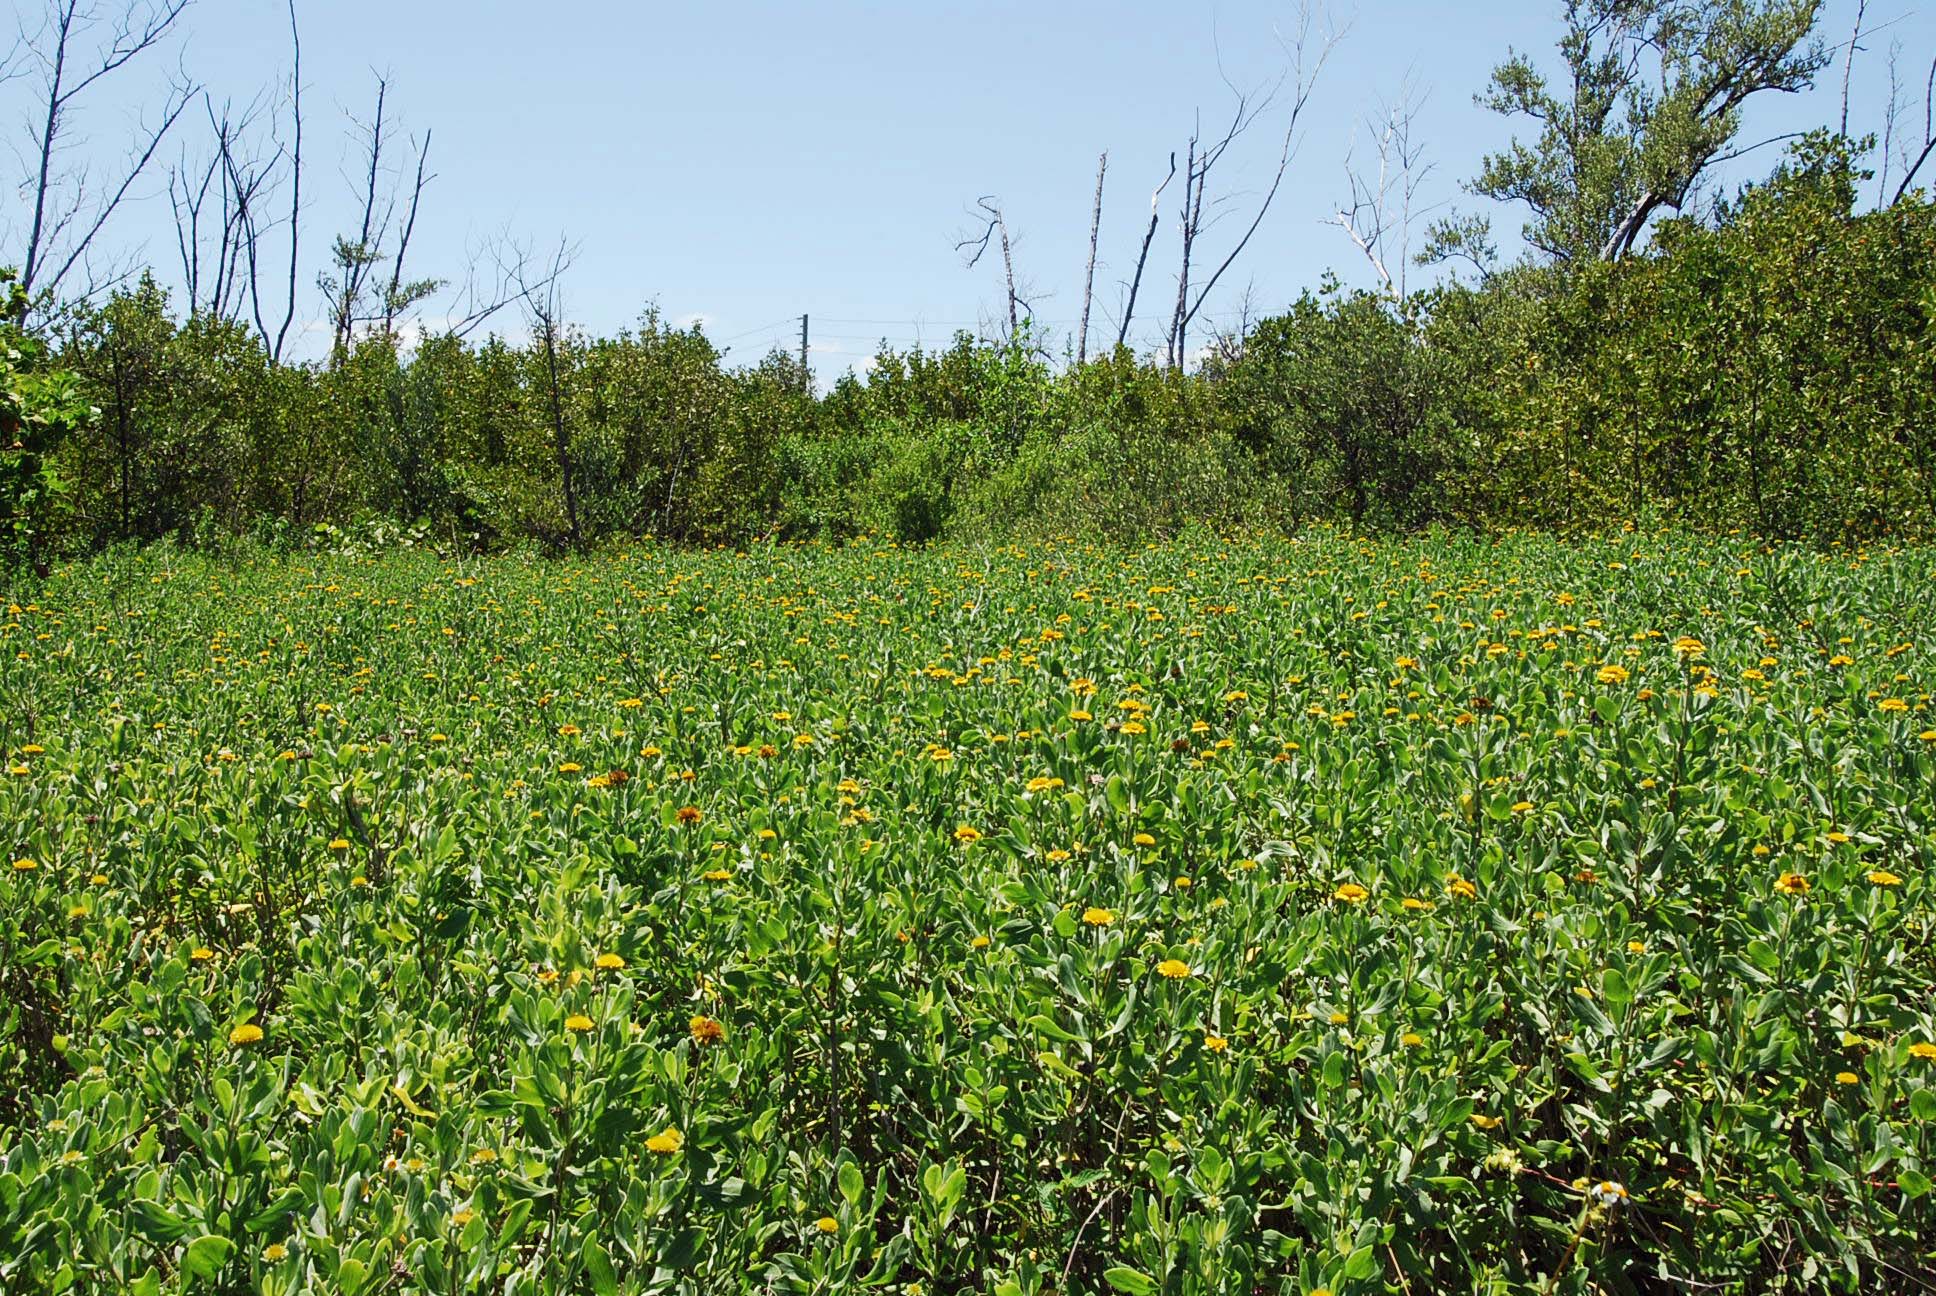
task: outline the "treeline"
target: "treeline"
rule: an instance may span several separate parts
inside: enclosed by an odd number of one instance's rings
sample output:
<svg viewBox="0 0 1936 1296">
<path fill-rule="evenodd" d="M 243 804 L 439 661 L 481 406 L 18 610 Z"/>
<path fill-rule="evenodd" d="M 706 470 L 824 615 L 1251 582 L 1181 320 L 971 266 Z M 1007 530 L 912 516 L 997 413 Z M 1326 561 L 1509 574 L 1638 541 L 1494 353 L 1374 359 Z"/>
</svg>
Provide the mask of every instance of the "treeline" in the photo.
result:
<svg viewBox="0 0 1936 1296">
<path fill-rule="evenodd" d="M 178 318 L 152 280 L 73 314 L 40 355 L 19 335 L 9 401 L 23 410 L 22 374 L 73 374 L 53 384 L 55 416 L 19 415 L 7 486 L 16 550 L 45 554 L 172 537 L 202 544 L 241 534 L 280 544 L 398 531 L 464 550 L 534 544 L 555 552 L 641 535 L 689 545 L 875 532 L 911 539 L 1071 531 L 1124 538 L 1165 533 L 1192 522 L 1286 528 L 1327 519 L 1375 529 L 1430 526 L 1602 528 L 1640 519 L 1822 541 L 1936 533 L 1936 208 L 1914 195 L 1881 210 L 1857 211 L 1858 172 L 1845 146 L 1823 135 L 1707 221 L 1667 221 L 1644 253 L 1614 262 L 1510 269 L 1473 285 L 1442 285 L 1406 298 L 1329 287 L 1215 345 L 1194 371 L 1116 351 L 1081 364 L 1053 363 L 1025 328 L 999 345 L 961 336 L 943 351 L 881 352 L 870 370 L 817 395 L 795 360 L 777 352 L 753 368 L 730 368 L 700 330 L 671 328 L 653 312 L 614 338 L 547 329 L 530 341 L 429 336 L 413 348 L 375 332 L 320 364 L 275 364 L 249 328 L 204 317 Z M 72 409 L 76 390 L 99 414 Z"/>
</svg>

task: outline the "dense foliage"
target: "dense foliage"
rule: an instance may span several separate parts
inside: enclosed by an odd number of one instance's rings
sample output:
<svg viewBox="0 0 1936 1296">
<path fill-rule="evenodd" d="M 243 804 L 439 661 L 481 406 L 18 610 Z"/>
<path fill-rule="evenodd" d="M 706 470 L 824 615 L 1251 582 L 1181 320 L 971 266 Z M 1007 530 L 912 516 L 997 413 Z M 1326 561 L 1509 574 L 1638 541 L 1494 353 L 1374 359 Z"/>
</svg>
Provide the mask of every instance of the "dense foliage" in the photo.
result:
<svg viewBox="0 0 1936 1296">
<path fill-rule="evenodd" d="M 1936 207 L 1914 194 L 1882 210 L 1857 210 L 1857 171 L 1844 144 L 1815 136 L 1773 175 L 1707 219 L 1665 223 L 1644 253 L 1615 261 L 1512 268 L 1474 286 L 1447 284 L 1402 300 L 1329 286 L 1218 345 L 1188 373 L 1115 351 L 1080 365 L 1055 363 L 1026 327 L 1013 340 L 882 355 L 819 397 L 789 356 L 735 370 L 700 332 L 670 327 L 653 312 L 615 338 L 563 334 L 556 347 L 433 336 L 406 350 L 384 330 L 314 366 L 275 365 L 243 324 L 172 316 L 166 294 L 150 280 L 67 318 L 57 350 L 101 418 L 46 421 L 33 462 L 71 488 L 57 498 L 10 469 L 5 496 L 45 542 L 75 550 L 169 537 L 202 544 L 235 533 L 288 543 L 403 531 L 455 553 L 533 543 L 553 552 L 636 536 L 699 544 L 779 537 L 1084 534 L 1122 539 L 1173 534 L 1193 518 L 1236 527 L 1344 519 L 1362 527 L 1535 525 L 1576 531 L 1658 520 L 1814 541 L 1928 534 L 1936 525 Z"/>
<path fill-rule="evenodd" d="M 15 590 L 0 660 L 0 1275 L 5 1291 L 534 1292 L 908 1291 L 1254 1293 L 1898 1290 L 1936 1266 L 1935 764 L 1932 550 L 1816 552 L 1639 535 L 1573 544 L 1514 536 L 1374 543 L 1318 532 L 1122 549 L 756 546 L 739 555 L 639 550 L 569 565 L 510 558 L 106 554 Z"/>
</svg>

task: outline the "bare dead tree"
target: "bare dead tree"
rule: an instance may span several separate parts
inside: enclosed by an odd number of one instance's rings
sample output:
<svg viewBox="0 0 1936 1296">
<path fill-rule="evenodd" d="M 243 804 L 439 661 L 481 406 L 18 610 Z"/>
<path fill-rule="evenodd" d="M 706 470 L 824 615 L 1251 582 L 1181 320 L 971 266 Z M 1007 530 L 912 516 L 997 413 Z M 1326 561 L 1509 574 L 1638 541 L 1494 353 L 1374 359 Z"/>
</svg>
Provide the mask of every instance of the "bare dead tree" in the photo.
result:
<svg viewBox="0 0 1936 1296">
<path fill-rule="evenodd" d="M 258 327 L 274 361 L 280 364 L 295 315 L 299 267 L 303 154 L 303 134 L 301 59 L 301 39 L 295 0 L 287 0 L 292 52 L 291 95 L 291 113 L 293 125 L 293 142 L 290 152 L 290 204 L 287 222 L 289 237 L 287 296 L 284 315 L 271 342 L 269 331 L 263 314 L 259 289 L 258 241 L 252 230 L 249 246 L 252 303 Z"/>
<path fill-rule="evenodd" d="M 1936 59 L 1933 58 L 1925 85 L 1924 114 L 1920 145 L 1905 146 L 1901 159 L 1904 172 L 1890 201 L 1890 207 L 1904 200 L 1914 183 L 1917 175 L 1936 149 Z"/>
<path fill-rule="evenodd" d="M 966 268 L 974 269 L 997 235 L 1004 265 L 1008 338 L 1013 340 L 1019 333 L 1018 305 L 1022 302 L 1017 292 L 1010 235 L 1001 207 L 993 194 L 978 198 L 976 205 L 985 215 L 985 224 L 980 236 L 964 238 L 956 243 L 956 251 L 965 253 Z"/>
<path fill-rule="evenodd" d="M 1841 92 L 1841 113 L 1838 134 L 1846 138 L 1848 129 L 1850 90 L 1853 66 L 1863 32 L 1863 25 L 1866 14 L 1867 0 L 1858 0 L 1858 4 L 1851 37 L 1847 44 Z"/>
<path fill-rule="evenodd" d="M 1317 16 L 1311 3 L 1300 5 L 1296 27 L 1288 39 L 1279 36 L 1291 63 L 1278 85 L 1247 93 L 1226 82 L 1235 96 L 1235 106 L 1223 133 L 1213 139 L 1193 132 L 1186 152 L 1185 183 L 1180 218 L 1181 249 L 1177 296 L 1167 343 L 1167 357 L 1172 367 L 1181 367 L 1186 361 L 1188 328 L 1209 295 L 1249 243 L 1273 203 L 1294 152 L 1298 127 L 1321 72 L 1343 33 L 1329 26 L 1313 55 L 1313 27 Z M 1213 215 L 1221 200 L 1207 201 L 1211 176 L 1232 147 L 1270 108 L 1286 82 L 1292 87 L 1277 169 L 1246 230 L 1208 278 L 1192 292 L 1191 275 L 1198 242 L 1206 227 L 1206 211 Z"/>
<path fill-rule="evenodd" d="M 190 315 L 230 320 L 241 316 L 251 287 L 245 280 L 257 225 L 256 206 L 274 182 L 280 151 L 266 158 L 254 142 L 255 128 L 266 106 L 260 96 L 238 111 L 228 101 L 218 107 L 206 93 L 202 98 L 211 138 L 206 159 L 191 160 L 187 148 L 169 172 L 168 190 Z"/>
<path fill-rule="evenodd" d="M 41 73 L 42 91 L 26 133 L 33 174 L 24 187 L 31 209 L 26 244 L 18 253 L 23 288 L 50 300 L 62 292 L 73 269 L 83 264 L 101 231 L 125 201 L 193 97 L 194 88 L 177 73 L 156 114 L 137 131 L 127 159 L 110 178 L 98 185 L 85 164 L 58 170 L 70 118 L 90 91 L 137 59 L 164 44 L 190 0 L 128 0 L 108 8 L 81 0 L 46 0 L 44 21 L 37 31 L 20 39 L 27 61 Z"/>
<path fill-rule="evenodd" d="M 362 211 L 355 235 L 338 235 L 332 248 L 331 267 L 317 279 L 329 310 L 332 329 L 332 364 L 347 358 L 361 325 L 376 324 L 386 338 L 394 340 L 398 316 L 440 288 L 440 279 L 404 280 L 403 267 L 424 190 L 435 176 L 426 172 L 430 135 L 409 142 L 416 155 L 404 215 L 400 223 L 396 215 L 405 173 L 393 170 L 384 159 L 393 142 L 394 122 L 388 119 L 389 80 L 378 76 L 374 114 L 367 123 L 355 123 L 363 145 L 357 188 Z M 388 260 L 392 271 L 387 283 L 376 277 L 379 267 Z"/>
<path fill-rule="evenodd" d="M 1424 147 L 1414 136 L 1414 125 L 1426 96 L 1408 81 L 1394 102 L 1380 105 L 1378 113 L 1368 123 L 1372 130 L 1376 157 L 1376 175 L 1360 173 L 1348 151 L 1345 168 L 1351 205 L 1339 209 L 1332 218 L 1368 261 L 1386 293 L 1399 298 L 1406 296 L 1413 220 L 1432 209 L 1419 206 L 1418 194 L 1435 167 L 1423 161 Z"/>
<path fill-rule="evenodd" d="M 1161 196 L 1176 174 L 1176 159 L 1173 151 L 1169 159 L 1169 168 L 1165 178 L 1153 191 L 1150 202 L 1150 216 L 1133 275 L 1129 285 L 1126 304 L 1120 321 L 1117 342 L 1118 348 L 1125 344 L 1149 251 L 1159 224 Z"/>
<path fill-rule="evenodd" d="M 582 548 L 583 538 L 577 507 L 575 468 L 564 410 L 559 352 L 562 307 L 561 281 L 575 256 L 575 250 L 561 239 L 542 274 L 536 273 L 528 252 L 512 247 L 509 259 L 500 262 L 500 271 L 506 281 L 515 285 L 534 339 L 544 352 L 549 417 L 552 425 L 555 462 L 559 471 L 570 546 L 574 549 Z"/>
<path fill-rule="evenodd" d="M 1079 330 L 1077 361 L 1079 365 L 1085 362 L 1098 242 L 1105 179 L 1108 157 L 1106 149 L 1100 156 L 1097 174 L 1090 235 L 1090 244 Z"/>
</svg>

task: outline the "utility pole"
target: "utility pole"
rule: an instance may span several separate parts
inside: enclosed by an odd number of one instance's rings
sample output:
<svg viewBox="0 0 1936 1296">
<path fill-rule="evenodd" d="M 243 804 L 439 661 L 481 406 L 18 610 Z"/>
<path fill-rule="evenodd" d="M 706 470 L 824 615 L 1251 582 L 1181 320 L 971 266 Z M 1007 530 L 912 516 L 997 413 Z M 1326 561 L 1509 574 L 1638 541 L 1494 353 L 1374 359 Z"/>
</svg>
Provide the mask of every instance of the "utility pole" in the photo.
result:
<svg viewBox="0 0 1936 1296">
<path fill-rule="evenodd" d="M 799 361 L 803 376 L 803 384 L 809 392 L 812 388 L 811 372 L 808 368 L 809 338 L 809 316 L 804 312 L 800 318 L 800 344 Z"/>
</svg>

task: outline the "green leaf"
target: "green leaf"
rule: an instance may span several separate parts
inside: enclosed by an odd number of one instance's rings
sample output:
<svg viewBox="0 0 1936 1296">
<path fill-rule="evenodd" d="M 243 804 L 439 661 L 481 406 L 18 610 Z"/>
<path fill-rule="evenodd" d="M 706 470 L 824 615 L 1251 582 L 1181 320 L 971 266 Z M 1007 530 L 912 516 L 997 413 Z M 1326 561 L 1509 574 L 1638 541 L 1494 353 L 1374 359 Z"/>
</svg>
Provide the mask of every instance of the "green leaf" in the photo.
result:
<svg viewBox="0 0 1936 1296">
<path fill-rule="evenodd" d="M 336 1284 L 344 1296 L 356 1296 L 367 1281 L 369 1274 L 368 1267 L 364 1261 L 352 1257 L 342 1261 L 336 1273 Z"/>
<path fill-rule="evenodd" d="M 865 1190 L 864 1178 L 857 1165 L 851 1161 L 842 1162 L 837 1174 L 838 1189 L 841 1196 L 850 1205 L 857 1205 Z"/>
<path fill-rule="evenodd" d="M 1158 1289 L 1156 1282 L 1151 1278 L 1134 1269 L 1123 1266 L 1116 1266 L 1104 1272 L 1104 1278 L 1114 1290 L 1136 1296 L 1152 1296 Z"/>
<path fill-rule="evenodd" d="M 598 1296 L 616 1296 L 619 1289 L 618 1279 L 608 1256 L 595 1236 L 589 1234 L 585 1240 L 581 1255 L 588 1276 Z"/>
<path fill-rule="evenodd" d="M 208 1280 L 216 1278 L 235 1249 L 235 1244 L 226 1238 L 210 1234 L 196 1238 L 186 1249 L 181 1262 L 182 1270 L 192 1277 Z"/>
</svg>

